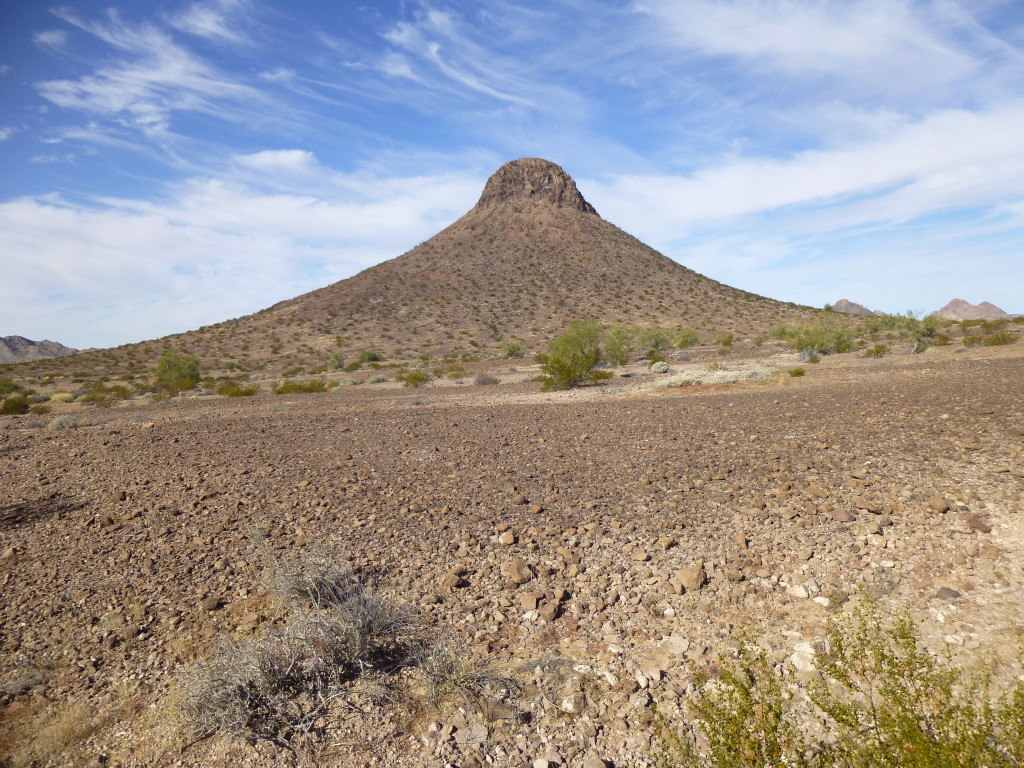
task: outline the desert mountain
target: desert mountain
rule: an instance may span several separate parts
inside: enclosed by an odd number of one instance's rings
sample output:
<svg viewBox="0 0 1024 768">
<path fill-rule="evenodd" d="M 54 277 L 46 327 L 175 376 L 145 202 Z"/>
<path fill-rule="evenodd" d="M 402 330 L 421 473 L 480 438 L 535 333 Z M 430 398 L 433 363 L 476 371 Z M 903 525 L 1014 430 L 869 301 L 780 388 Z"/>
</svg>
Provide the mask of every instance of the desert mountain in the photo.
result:
<svg viewBox="0 0 1024 768">
<path fill-rule="evenodd" d="M 1013 316 L 987 301 L 976 305 L 956 297 L 939 310 L 934 313 L 935 315 L 957 321 L 978 319 L 987 320 L 1009 319 Z"/>
<path fill-rule="evenodd" d="M 558 164 L 526 157 L 503 165 L 487 182 L 477 204 L 456 222 L 410 251 L 346 279 L 251 315 L 177 336 L 105 352 L 120 364 L 148 364 L 165 348 L 185 349 L 208 361 L 234 361 L 241 367 L 264 364 L 267 370 L 322 364 L 333 351 L 348 356 L 364 347 L 376 347 L 390 359 L 496 352 L 504 339 L 517 338 L 535 351 L 575 319 L 590 316 L 605 322 L 621 321 L 672 328 L 693 327 L 707 340 L 717 329 L 741 338 L 764 334 L 774 325 L 810 318 L 815 310 L 772 300 L 716 282 L 676 263 L 603 219 Z"/>
<path fill-rule="evenodd" d="M 876 316 L 875 312 L 860 304 L 846 299 L 842 299 L 831 305 L 833 311 L 862 316 Z"/>
<path fill-rule="evenodd" d="M 0 337 L 0 364 L 14 363 L 61 357 L 74 354 L 80 351 L 56 342 L 45 340 L 37 342 L 20 336 L 13 335 L 11 336 Z"/>
</svg>

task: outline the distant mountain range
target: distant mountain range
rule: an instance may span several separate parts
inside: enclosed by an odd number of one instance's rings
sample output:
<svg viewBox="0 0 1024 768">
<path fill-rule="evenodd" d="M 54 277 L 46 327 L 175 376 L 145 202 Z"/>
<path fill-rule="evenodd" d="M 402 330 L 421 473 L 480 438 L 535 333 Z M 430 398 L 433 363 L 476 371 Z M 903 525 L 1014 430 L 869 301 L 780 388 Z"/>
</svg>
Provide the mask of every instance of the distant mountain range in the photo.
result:
<svg viewBox="0 0 1024 768">
<path fill-rule="evenodd" d="M 938 316 L 958 321 L 979 319 L 984 320 L 992 320 L 1009 319 L 1016 316 L 1008 313 L 989 302 L 985 302 L 975 305 L 958 298 L 955 298 L 934 314 Z"/>
<path fill-rule="evenodd" d="M 80 351 L 50 340 L 35 341 L 19 336 L 13 335 L 0 338 L 0 364 L 5 364 L 32 361 L 66 356 L 78 353 Z"/>
<path fill-rule="evenodd" d="M 978 319 L 989 320 L 1009 319 L 1020 316 L 1008 313 L 989 302 L 985 302 L 975 305 L 956 297 L 940 309 L 931 314 L 957 321 Z M 841 299 L 830 306 L 833 311 L 862 316 L 876 316 L 886 314 L 878 311 L 873 311 L 862 305 L 845 299 Z"/>
</svg>

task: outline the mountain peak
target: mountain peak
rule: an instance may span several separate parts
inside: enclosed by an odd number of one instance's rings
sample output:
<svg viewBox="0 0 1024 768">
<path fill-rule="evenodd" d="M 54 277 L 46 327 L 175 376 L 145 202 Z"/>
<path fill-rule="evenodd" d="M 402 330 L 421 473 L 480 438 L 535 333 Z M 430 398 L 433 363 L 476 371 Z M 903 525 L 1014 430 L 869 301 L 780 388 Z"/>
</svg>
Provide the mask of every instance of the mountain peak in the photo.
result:
<svg viewBox="0 0 1024 768">
<path fill-rule="evenodd" d="M 557 207 L 573 209 L 585 213 L 597 215 L 596 210 L 583 198 L 572 178 L 557 164 L 538 158 L 522 158 L 504 164 L 488 180 L 475 209 L 483 209 L 520 202 L 540 202 Z"/>
</svg>

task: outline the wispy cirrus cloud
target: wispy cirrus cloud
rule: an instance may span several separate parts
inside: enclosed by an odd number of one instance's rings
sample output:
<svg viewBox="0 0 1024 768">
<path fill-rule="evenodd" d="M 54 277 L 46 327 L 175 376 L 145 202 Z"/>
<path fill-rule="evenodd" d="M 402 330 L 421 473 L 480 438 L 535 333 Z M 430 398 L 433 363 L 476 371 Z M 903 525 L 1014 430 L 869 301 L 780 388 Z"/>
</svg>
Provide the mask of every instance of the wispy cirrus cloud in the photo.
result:
<svg viewBox="0 0 1024 768">
<path fill-rule="evenodd" d="M 173 27 L 184 32 L 213 41 L 240 44 L 249 42 L 239 29 L 240 23 L 240 11 L 244 10 L 247 3 L 243 0 L 205 0 L 207 1 L 193 3 L 181 12 L 170 16 L 169 21 Z"/>
<path fill-rule="evenodd" d="M 167 32 L 150 23 L 134 25 L 124 22 L 115 10 L 109 11 L 104 21 L 85 20 L 66 8 L 55 12 L 66 22 L 105 42 L 120 54 L 115 60 L 97 67 L 93 73 L 74 79 L 45 80 L 36 84 L 39 94 L 57 106 L 113 120 L 120 124 L 149 133 L 167 133 L 175 113 L 196 113 L 237 121 L 252 113 L 253 105 L 268 102 L 260 91 L 227 75 L 175 42 Z"/>
</svg>

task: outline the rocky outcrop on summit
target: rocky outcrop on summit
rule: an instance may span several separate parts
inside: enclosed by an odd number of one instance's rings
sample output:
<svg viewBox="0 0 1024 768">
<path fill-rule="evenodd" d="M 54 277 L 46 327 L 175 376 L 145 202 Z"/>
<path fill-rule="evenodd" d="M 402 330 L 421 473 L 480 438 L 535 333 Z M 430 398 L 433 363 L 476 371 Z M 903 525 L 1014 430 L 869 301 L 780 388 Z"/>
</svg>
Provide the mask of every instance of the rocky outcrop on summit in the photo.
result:
<svg viewBox="0 0 1024 768">
<path fill-rule="evenodd" d="M 985 302 L 975 305 L 959 298 L 955 298 L 939 310 L 934 313 L 935 315 L 957 321 L 978 319 L 985 320 L 992 320 L 1009 319 L 1013 316 L 989 302 Z"/>
<path fill-rule="evenodd" d="M 876 316 L 875 312 L 860 304 L 845 299 L 841 299 L 830 306 L 833 311 L 862 316 Z"/>
<path fill-rule="evenodd" d="M 583 198 L 572 178 L 557 164 L 538 158 L 522 158 L 505 164 L 489 178 L 475 209 L 484 209 L 511 203 L 538 202 L 597 215 L 596 209 Z"/>
<path fill-rule="evenodd" d="M 5 364 L 23 362 L 60 357 L 75 354 L 79 351 L 56 342 L 45 340 L 37 342 L 20 336 L 13 335 L 0 338 L 0 364 Z"/>
</svg>

